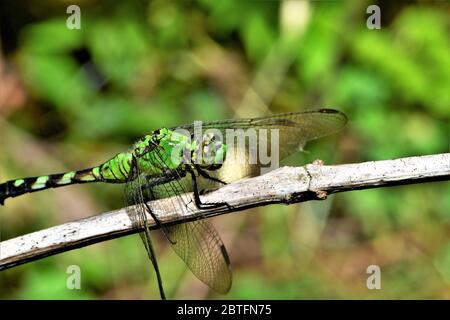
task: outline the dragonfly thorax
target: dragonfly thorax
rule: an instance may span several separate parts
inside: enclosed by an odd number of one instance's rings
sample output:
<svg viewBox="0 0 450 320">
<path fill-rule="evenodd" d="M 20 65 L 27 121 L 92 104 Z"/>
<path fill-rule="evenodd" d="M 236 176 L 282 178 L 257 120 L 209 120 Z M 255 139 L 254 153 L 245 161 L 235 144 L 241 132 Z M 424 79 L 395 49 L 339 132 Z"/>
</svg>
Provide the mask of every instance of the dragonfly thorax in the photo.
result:
<svg viewBox="0 0 450 320">
<path fill-rule="evenodd" d="M 166 128 L 162 128 L 155 131 L 150 135 L 145 136 L 135 144 L 132 151 L 141 169 L 148 170 L 155 170 L 178 169 L 182 164 L 190 162 L 190 154 L 192 149 L 192 145 L 190 141 L 190 137 Z"/>
<path fill-rule="evenodd" d="M 133 153 L 141 164 L 146 167 L 145 161 L 149 165 L 153 163 L 163 162 L 166 169 L 177 169 L 185 165 L 192 166 L 198 166 L 201 168 L 211 170 L 218 169 L 225 160 L 227 149 L 226 145 L 223 143 L 212 134 L 204 134 L 201 139 L 191 139 L 191 134 L 185 134 L 165 128 L 162 128 L 155 131 L 150 135 L 144 137 L 134 145 Z"/>
</svg>

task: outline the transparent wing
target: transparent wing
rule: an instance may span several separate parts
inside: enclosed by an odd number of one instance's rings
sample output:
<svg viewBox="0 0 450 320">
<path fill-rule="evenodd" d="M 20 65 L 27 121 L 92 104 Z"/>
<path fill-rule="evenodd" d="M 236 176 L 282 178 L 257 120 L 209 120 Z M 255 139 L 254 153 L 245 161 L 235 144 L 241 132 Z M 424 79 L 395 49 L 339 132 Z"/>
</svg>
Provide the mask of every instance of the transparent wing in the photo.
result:
<svg viewBox="0 0 450 320">
<path fill-rule="evenodd" d="M 180 224 L 165 228 L 169 238 L 175 240 L 175 242 L 170 242 L 175 252 L 179 255 L 196 277 L 217 292 L 224 294 L 228 292 L 232 283 L 232 276 L 229 258 L 225 247 L 217 232 L 211 224 L 205 220 L 199 220 Z"/>
<path fill-rule="evenodd" d="M 265 129 L 269 130 L 274 129 L 279 129 L 280 159 L 281 159 L 297 151 L 305 145 L 307 141 L 313 140 L 328 135 L 332 134 L 342 129 L 347 121 L 347 117 L 342 112 L 331 109 L 315 109 L 298 112 L 279 114 L 265 117 L 246 119 L 235 119 L 202 123 L 202 129 L 219 129 L 225 137 L 227 129 L 251 129 L 260 130 Z M 194 126 L 191 124 L 176 127 L 172 129 L 185 129 L 194 134 Z"/>
<path fill-rule="evenodd" d="M 217 232 L 211 224 L 205 220 L 198 220 L 170 226 L 162 226 L 164 233 L 168 239 L 170 244 L 174 250 L 186 264 L 195 276 L 214 290 L 220 293 L 225 293 L 229 291 L 232 281 L 232 277 L 229 258 L 224 245 Z M 161 148 L 156 147 L 153 151 L 155 156 L 154 165 L 162 170 L 166 176 L 171 177 L 170 181 L 161 184 L 153 183 L 154 179 L 154 172 L 147 172 L 141 168 L 140 175 L 136 183 L 142 196 L 134 196 L 137 200 L 146 201 L 171 197 L 170 201 L 166 201 L 163 208 L 161 204 L 149 203 L 149 207 L 156 216 L 165 212 L 179 212 L 180 210 L 186 214 L 189 210 L 189 206 L 194 201 L 188 193 L 187 183 L 189 179 L 180 175 L 177 171 L 168 169 L 165 164 L 165 160 L 167 156 L 163 153 Z M 135 214 L 136 217 L 142 218 L 146 215 L 139 214 Z M 142 225 L 143 221 L 138 223 Z"/>
<path fill-rule="evenodd" d="M 126 209 L 128 216 L 129 216 L 134 228 L 143 230 L 140 235 L 149 257 L 154 265 L 156 264 L 156 258 L 154 255 L 153 249 L 149 233 L 149 228 L 148 221 L 146 217 L 146 208 L 144 205 L 144 195 L 141 186 L 144 185 L 144 177 L 142 174 L 138 174 L 138 169 L 136 165 L 132 170 L 136 170 L 135 175 L 136 179 L 128 181 L 125 187 L 125 202 L 127 206 Z"/>
<path fill-rule="evenodd" d="M 165 299 L 165 295 L 161 277 L 156 257 L 150 237 L 150 231 L 146 214 L 146 208 L 144 204 L 144 196 L 140 187 L 143 181 L 143 176 L 138 174 L 138 166 L 132 166 L 133 174 L 130 176 L 136 176 L 136 179 L 128 181 L 125 188 L 125 201 L 127 205 L 127 213 L 131 220 L 134 228 L 141 229 L 140 236 L 142 240 L 148 256 L 152 264 L 156 274 L 160 293 L 162 299 Z"/>
<path fill-rule="evenodd" d="M 142 176 L 137 174 L 136 173 L 137 178 L 128 182 L 125 187 L 125 202 L 127 206 L 126 209 L 127 213 L 131 220 L 133 225 L 137 229 L 144 229 L 148 228 L 146 216 L 146 209 L 143 204 L 144 198 L 140 185 L 142 185 Z M 142 239 L 148 252 L 148 246 L 149 238 L 148 240 L 145 232 L 141 232 L 140 235 Z"/>
<path fill-rule="evenodd" d="M 227 151 L 227 156 L 221 168 L 211 173 L 212 176 L 226 182 L 231 182 L 242 178 L 261 174 L 261 167 L 266 166 L 259 156 L 260 149 L 269 157 L 273 159 L 276 154 L 279 161 L 303 148 L 307 142 L 336 132 L 343 128 L 347 121 L 345 114 L 331 109 L 316 109 L 299 112 L 280 114 L 259 118 L 230 120 L 202 123 L 202 132 L 208 129 L 216 129 L 220 131 L 227 146 L 232 148 L 233 152 Z M 236 133 L 236 129 L 244 130 L 240 134 L 246 135 L 246 139 L 253 134 L 257 143 L 241 145 L 234 140 L 232 145 L 227 139 L 227 128 Z M 173 129 L 187 130 L 194 136 L 194 125 L 183 125 Z M 251 153 L 258 158 L 250 158 Z M 265 141 L 265 146 L 260 144 Z M 210 185 L 214 183 L 205 182 Z"/>
</svg>

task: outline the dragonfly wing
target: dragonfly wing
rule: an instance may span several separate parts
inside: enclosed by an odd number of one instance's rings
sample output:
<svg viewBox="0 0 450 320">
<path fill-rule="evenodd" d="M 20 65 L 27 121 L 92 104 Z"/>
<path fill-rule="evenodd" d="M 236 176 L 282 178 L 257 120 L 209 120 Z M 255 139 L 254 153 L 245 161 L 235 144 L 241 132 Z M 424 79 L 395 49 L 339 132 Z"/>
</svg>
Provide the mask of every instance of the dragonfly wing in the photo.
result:
<svg viewBox="0 0 450 320">
<path fill-rule="evenodd" d="M 277 153 L 279 161 L 303 148 L 307 142 L 336 132 L 343 128 L 347 121 L 345 114 L 331 109 L 316 109 L 299 112 L 281 114 L 258 118 L 248 119 L 225 120 L 221 121 L 202 123 L 202 132 L 211 129 L 219 130 L 227 146 L 233 149 L 233 152 L 227 151 L 227 157 L 220 169 L 208 173 L 212 176 L 226 182 L 236 181 L 242 178 L 261 174 L 261 168 L 268 164 L 261 163 L 260 152 L 274 160 L 273 154 Z M 244 134 L 247 138 L 254 133 L 256 143 L 241 145 L 234 140 L 232 145 L 227 139 L 227 128 L 238 134 L 239 129 L 244 131 L 239 134 Z M 173 129 L 186 130 L 194 135 L 194 125 L 184 125 Z M 205 182 L 213 187 L 220 186 L 211 182 Z M 266 145 L 261 145 L 264 140 Z"/>
<path fill-rule="evenodd" d="M 218 129 L 225 138 L 227 129 L 254 129 L 261 133 L 260 130 L 264 129 L 268 130 L 279 129 L 280 159 L 282 159 L 302 148 L 307 142 L 321 137 L 335 133 L 343 128 L 347 122 L 347 118 L 345 114 L 339 111 L 331 109 L 314 109 L 298 112 L 278 114 L 264 117 L 247 119 L 235 119 L 202 123 L 202 130 L 213 129 Z M 188 124 L 171 129 L 183 129 L 189 131 L 192 135 L 194 132 L 194 125 Z"/>
<path fill-rule="evenodd" d="M 229 291 L 232 281 L 232 277 L 229 258 L 223 243 L 214 227 L 207 220 L 196 220 L 194 221 L 168 226 L 162 226 L 163 231 L 173 249 L 178 254 L 195 276 L 214 290 L 220 293 L 225 293 Z M 164 202 L 164 206 L 154 202 L 149 203 L 150 209 L 156 214 L 167 212 L 183 212 L 182 214 L 189 212 L 194 201 L 192 197 L 188 192 L 187 184 L 188 178 L 179 175 L 175 170 L 168 169 L 164 162 L 164 155 L 160 148 L 154 148 L 155 159 L 159 159 L 155 165 L 161 168 L 166 167 L 165 171 L 168 176 L 174 176 L 174 179 L 165 183 L 149 187 L 148 183 L 142 183 L 145 179 L 145 171 L 142 172 L 141 185 L 142 193 L 146 200 L 159 199 L 171 197 L 169 201 Z M 151 173 L 147 176 L 151 179 Z"/>
<path fill-rule="evenodd" d="M 148 223 L 147 214 L 147 209 L 144 204 L 146 198 L 143 192 L 145 183 L 145 175 L 140 173 L 137 165 L 132 169 L 136 171 L 136 178 L 127 182 L 125 189 L 125 194 L 126 210 L 134 228 L 143 230 L 139 234 L 143 242 L 144 246 L 151 261 L 156 269 L 158 268 L 154 253 L 149 231 L 150 231 L 150 227 Z"/>
<path fill-rule="evenodd" d="M 135 164 L 132 169 L 136 176 L 136 179 L 128 181 L 125 187 L 125 201 L 127 205 L 127 213 L 131 220 L 134 228 L 144 230 L 139 233 L 149 258 L 152 264 L 156 274 L 160 293 L 162 299 L 165 299 L 165 295 L 161 277 L 155 253 L 150 236 L 150 230 L 146 214 L 146 208 L 144 204 L 145 199 L 141 188 L 144 176 L 137 173 L 139 169 Z"/>
<path fill-rule="evenodd" d="M 179 255 L 196 277 L 217 292 L 224 294 L 228 292 L 232 283 L 232 275 L 230 267 L 230 261 L 227 252 L 223 243 L 214 227 L 207 220 L 196 220 L 198 221 L 189 222 L 168 227 L 165 228 L 171 240 L 170 242 L 175 252 Z"/>
<path fill-rule="evenodd" d="M 128 216 L 129 216 L 134 228 L 144 230 L 148 228 L 146 214 L 146 209 L 144 205 L 144 198 L 141 187 L 142 183 L 142 176 L 137 174 L 137 178 L 128 182 L 125 187 L 125 202 L 127 206 L 126 209 Z M 148 244 L 150 241 L 145 232 L 140 232 L 141 237 L 148 252 Z"/>
</svg>

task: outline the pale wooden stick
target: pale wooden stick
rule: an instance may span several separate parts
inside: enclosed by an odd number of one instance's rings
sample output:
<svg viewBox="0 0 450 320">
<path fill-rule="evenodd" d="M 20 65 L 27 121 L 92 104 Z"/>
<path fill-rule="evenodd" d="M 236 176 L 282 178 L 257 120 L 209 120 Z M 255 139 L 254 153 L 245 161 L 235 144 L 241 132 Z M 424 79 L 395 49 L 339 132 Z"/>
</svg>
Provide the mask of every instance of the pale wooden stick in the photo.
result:
<svg viewBox="0 0 450 320">
<path fill-rule="evenodd" d="M 202 196 L 202 202 L 216 203 L 225 201 L 233 207 L 231 211 L 225 207 L 203 210 L 198 210 L 193 203 L 187 208 L 179 208 L 172 212 L 155 212 L 163 223 L 179 223 L 264 205 L 279 203 L 290 204 L 304 201 L 325 199 L 328 194 L 346 191 L 397 185 L 449 180 L 450 176 L 450 153 L 442 154 L 351 164 L 326 166 L 318 162 L 301 167 L 283 167 L 264 175 L 227 185 L 215 191 Z M 0 243 L 0 270 L 59 253 L 114 238 L 138 232 L 133 226 L 124 208 L 77 221 L 67 223 L 4 241 Z M 171 200 L 163 198 L 159 207 L 164 208 L 164 202 Z M 150 226 L 155 227 L 153 220 L 148 216 Z"/>
</svg>

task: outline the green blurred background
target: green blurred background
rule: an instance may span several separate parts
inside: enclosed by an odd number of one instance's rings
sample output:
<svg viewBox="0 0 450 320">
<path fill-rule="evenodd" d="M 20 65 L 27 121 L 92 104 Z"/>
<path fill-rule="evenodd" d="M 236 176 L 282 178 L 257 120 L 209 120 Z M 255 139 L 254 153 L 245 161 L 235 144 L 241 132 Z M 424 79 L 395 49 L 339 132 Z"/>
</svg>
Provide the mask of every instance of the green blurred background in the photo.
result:
<svg viewBox="0 0 450 320">
<path fill-rule="evenodd" d="M 448 152 L 450 95 L 449 1 L 441 1 L 244 1 L 48 1 L 2 1 L 0 5 L 0 180 L 54 173 L 96 165 L 125 149 L 139 137 L 159 127 L 187 123 L 194 120 L 211 120 L 300 110 L 315 107 L 332 107 L 345 112 L 351 121 L 343 132 L 307 145 L 308 152 L 290 158 L 288 164 L 300 165 L 318 158 L 328 163 L 346 163 Z M 213 293 L 192 275 L 156 232 L 159 261 L 166 288 L 172 298 L 279 299 L 354 298 L 370 299 L 393 298 L 450 298 L 450 211 L 449 182 L 442 182 L 336 194 L 325 201 L 288 206 L 275 205 L 217 217 L 213 220 L 230 253 L 235 281 L 230 293 L 224 297 Z M 0 272 L 0 299 L 159 299 L 156 282 L 139 237 L 132 235 L 64 253 Z M 122 207 L 122 186 L 97 184 L 68 187 L 11 199 L 0 210 L 2 240 Z M 366 28 L 367 6 L 375 3 L 381 7 L 381 31 Z M 71 265 L 81 266 L 82 290 L 66 289 L 67 269 Z M 373 263 L 381 267 L 381 290 L 368 290 L 366 268 Z M 66 9 L 72 3 L 81 7 L 81 30 L 68 30 Z"/>
</svg>

